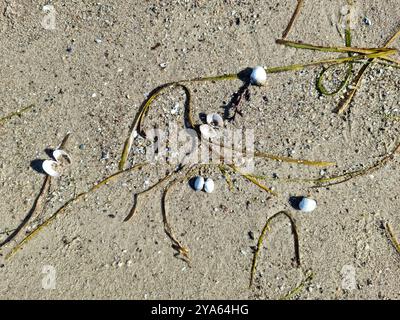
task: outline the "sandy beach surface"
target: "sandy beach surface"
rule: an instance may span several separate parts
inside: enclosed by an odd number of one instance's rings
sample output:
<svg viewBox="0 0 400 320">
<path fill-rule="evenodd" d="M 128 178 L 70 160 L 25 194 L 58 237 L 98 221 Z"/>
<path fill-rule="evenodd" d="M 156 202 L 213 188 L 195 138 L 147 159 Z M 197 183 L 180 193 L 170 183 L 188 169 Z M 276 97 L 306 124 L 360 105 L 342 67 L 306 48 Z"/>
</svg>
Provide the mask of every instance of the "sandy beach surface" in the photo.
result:
<svg viewBox="0 0 400 320">
<path fill-rule="evenodd" d="M 73 161 L 61 178 L 53 178 L 40 210 L 18 237 L 0 249 L 0 299 L 278 299 L 304 281 L 304 274 L 314 274 L 293 299 L 400 299 L 400 258 L 389 238 L 385 225 L 389 223 L 396 238 L 400 240 L 400 179 L 398 154 L 382 168 L 344 183 L 323 188 L 312 188 L 310 182 L 287 183 L 288 178 L 316 178 L 341 174 L 373 165 L 394 148 L 400 135 L 400 70 L 375 64 L 366 72 L 349 111 L 343 117 L 333 112 L 343 94 L 323 97 L 315 87 L 321 67 L 268 75 L 267 86 L 249 88 L 250 98 L 242 104 L 242 115 L 225 125 L 230 128 L 253 128 L 256 149 L 280 156 L 336 162 L 334 166 L 322 168 L 256 159 L 254 173 L 268 178 L 262 182 L 275 190 L 277 196 L 270 195 L 236 173 L 232 175 L 233 191 L 229 189 L 224 177 L 215 165 L 194 173 L 214 178 L 215 189 L 213 193 L 195 192 L 184 178 L 168 194 L 167 205 L 170 223 L 177 238 L 190 249 L 191 267 L 177 257 L 164 228 L 161 207 L 162 186 L 141 197 L 136 216 L 127 222 L 123 221 L 133 204 L 134 194 L 157 182 L 173 166 L 162 163 L 128 173 L 74 203 L 8 260 L 5 256 L 27 232 L 49 217 L 67 201 L 117 171 L 124 142 L 136 113 L 148 93 L 158 86 L 171 81 L 236 72 L 257 65 L 272 67 L 347 55 L 289 48 L 275 43 L 287 25 L 296 5 L 296 0 L 154 1 L 24 1 L 8 0 L 0 2 L 0 118 L 32 105 L 31 109 L 0 124 L 0 242 L 24 220 L 39 193 L 46 175 L 37 170 L 42 160 L 50 159 L 47 151 L 56 147 L 67 133 L 72 132 L 66 148 Z M 400 8 L 398 0 L 355 0 L 352 13 L 353 47 L 381 47 L 399 28 Z M 306 1 L 287 39 L 327 46 L 344 46 L 340 13 L 346 1 Z M 243 83 L 239 80 L 187 84 L 192 93 L 193 114 L 198 124 L 200 114 L 214 112 L 227 115 L 226 105 Z M 182 124 L 185 99 L 183 90 L 167 90 L 159 97 L 149 113 L 147 127 L 164 127 L 172 123 Z M 293 266 L 294 248 L 289 221 L 279 217 L 272 224 L 259 255 L 253 286 L 249 288 L 250 271 L 255 247 L 267 218 L 281 210 L 288 210 L 296 220 L 300 244 L 301 268 Z M 317 201 L 317 209 L 307 214 L 295 209 L 289 199 L 307 195 Z M 142 162 L 144 141 L 136 138 L 129 159 L 129 165 Z M 400 48 L 399 39 L 391 47 Z"/>
</svg>

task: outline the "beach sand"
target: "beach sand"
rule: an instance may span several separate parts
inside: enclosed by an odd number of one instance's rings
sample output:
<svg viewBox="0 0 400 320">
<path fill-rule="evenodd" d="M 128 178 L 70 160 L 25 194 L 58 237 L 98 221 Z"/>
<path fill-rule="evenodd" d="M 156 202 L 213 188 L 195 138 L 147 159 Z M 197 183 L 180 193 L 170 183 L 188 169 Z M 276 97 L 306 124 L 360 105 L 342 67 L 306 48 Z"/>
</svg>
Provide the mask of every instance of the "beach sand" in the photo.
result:
<svg viewBox="0 0 400 320">
<path fill-rule="evenodd" d="M 185 179 L 169 192 L 167 204 L 170 222 L 176 236 L 190 251 L 191 267 L 177 257 L 164 230 L 161 208 L 162 186 L 142 197 L 136 216 L 127 222 L 123 222 L 133 203 L 133 195 L 159 180 L 171 166 L 160 164 L 127 174 L 75 203 L 7 261 L 4 256 L 15 244 L 14 240 L 0 251 L 0 299 L 278 299 L 301 283 L 307 271 L 315 275 L 294 298 L 307 299 L 400 299 L 400 257 L 389 240 L 384 225 L 389 222 L 396 237 L 400 239 L 399 156 L 378 170 L 344 183 L 324 188 L 312 188 L 306 183 L 286 183 L 273 178 L 317 178 L 323 175 L 335 175 L 371 166 L 394 147 L 399 136 L 400 123 L 386 116 L 400 116 L 400 70 L 374 64 L 367 72 L 346 116 L 332 112 L 342 95 L 321 96 L 314 85 L 322 67 L 309 68 L 301 71 L 271 74 L 265 87 L 250 87 L 250 99 L 242 104 L 243 116 L 228 124 L 229 128 L 250 128 L 254 130 L 256 148 L 275 155 L 336 162 L 335 166 L 324 169 L 266 160 L 255 161 L 255 173 L 269 177 L 264 183 L 279 194 L 272 196 L 238 175 L 233 176 L 233 192 L 216 168 L 207 168 L 201 173 L 215 180 L 215 192 L 194 192 Z M 0 232 L 17 227 L 28 213 L 40 191 L 45 176 L 35 170 L 40 160 L 50 159 L 45 149 L 56 148 L 68 131 L 72 133 L 66 150 L 74 159 L 66 174 L 52 181 L 40 218 L 29 222 L 30 228 L 51 215 L 68 200 L 117 170 L 124 142 L 136 113 L 148 92 L 160 85 L 171 81 L 236 72 L 257 65 L 271 67 L 307 62 L 341 55 L 289 48 L 275 43 L 286 27 L 295 7 L 295 0 L 243 1 L 54 1 L 50 2 L 8 0 L 0 3 L 0 117 L 34 104 L 32 109 L 0 125 Z M 353 9 L 353 45 L 360 47 L 381 47 L 399 28 L 400 7 L 398 1 L 356 0 Z M 322 45 L 345 46 L 337 28 L 340 10 L 347 2 L 307 0 L 287 39 Z M 223 115 L 225 105 L 243 83 L 237 80 L 189 84 L 196 123 L 200 113 L 216 112 Z M 294 249 L 289 221 L 281 218 L 274 221 L 260 254 L 253 286 L 249 288 L 250 270 L 255 246 L 267 218 L 281 210 L 288 210 L 296 220 L 300 243 L 301 269 L 293 266 Z M 170 123 L 182 123 L 183 93 L 178 89 L 162 94 L 149 114 L 149 127 L 153 124 L 163 127 Z M 309 214 L 292 208 L 290 197 L 309 196 L 317 201 L 318 208 Z M 135 145 L 128 163 L 138 163 L 142 158 L 140 145 Z M 171 111 L 178 102 L 182 114 Z M 392 46 L 400 48 L 399 39 Z"/>
</svg>

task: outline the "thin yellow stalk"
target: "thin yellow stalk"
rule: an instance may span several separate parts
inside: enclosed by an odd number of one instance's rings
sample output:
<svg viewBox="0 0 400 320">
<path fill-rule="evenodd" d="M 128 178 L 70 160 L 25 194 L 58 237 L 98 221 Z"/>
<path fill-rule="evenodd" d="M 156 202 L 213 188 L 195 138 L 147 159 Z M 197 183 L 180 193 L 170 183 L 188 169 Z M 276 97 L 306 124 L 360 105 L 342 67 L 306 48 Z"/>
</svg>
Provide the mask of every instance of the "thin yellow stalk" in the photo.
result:
<svg viewBox="0 0 400 320">
<path fill-rule="evenodd" d="M 300 11 L 304 3 L 304 0 L 298 0 L 297 3 L 297 5 L 293 14 L 287 26 L 282 35 L 282 38 L 285 39 L 288 35 L 296 19 L 300 13 Z"/>
<path fill-rule="evenodd" d="M 290 299 L 294 296 L 300 293 L 308 283 L 313 279 L 314 275 L 311 271 L 302 282 L 296 287 L 290 291 L 285 295 L 282 297 L 278 299 L 281 300 L 286 300 Z"/>
<path fill-rule="evenodd" d="M 352 85 L 353 89 L 350 90 L 346 95 L 344 99 L 340 102 L 338 106 L 335 110 L 338 114 L 342 114 L 346 111 L 350 104 L 355 94 L 360 86 L 361 82 L 362 79 L 364 74 L 369 67 L 369 66 L 375 62 L 376 57 L 368 60 L 362 67 L 353 81 Z M 385 48 L 389 47 L 400 35 L 400 28 L 386 43 L 383 48 Z M 387 56 L 384 58 L 388 58 Z"/>
<path fill-rule="evenodd" d="M 317 161 L 302 159 L 296 159 L 288 157 L 272 155 L 273 154 L 269 154 L 262 152 L 256 151 L 254 154 L 255 157 L 262 158 L 267 158 L 273 160 L 282 162 L 300 164 L 304 165 L 313 166 L 323 167 L 336 165 L 337 164 L 333 162 L 321 161 Z"/>
<path fill-rule="evenodd" d="M 263 190 L 275 196 L 279 195 L 278 194 L 269 188 L 265 186 L 256 179 L 254 178 L 249 174 L 244 173 L 239 170 L 238 168 L 233 165 L 227 165 L 231 168 L 245 178 Z"/>
<path fill-rule="evenodd" d="M 386 52 L 381 52 L 373 53 L 365 55 L 361 55 L 349 57 L 339 58 L 326 59 L 312 62 L 303 64 L 296 64 L 285 66 L 279 67 L 265 68 L 267 73 L 274 73 L 290 71 L 297 71 L 302 70 L 306 68 L 326 64 L 341 64 L 346 62 L 350 62 L 368 59 L 385 57 L 388 55 L 393 54 L 394 51 L 388 51 Z"/>
<path fill-rule="evenodd" d="M 397 143 L 394 149 L 388 153 L 381 159 L 371 166 L 366 168 L 350 172 L 345 174 L 332 177 L 321 178 L 314 181 L 319 184 L 316 186 L 316 188 L 339 184 L 346 182 L 356 177 L 362 176 L 372 172 L 382 167 L 394 158 L 395 154 L 399 152 L 400 148 L 400 143 Z M 327 182 L 329 184 L 320 185 Z M 340 179 L 342 181 L 336 181 Z"/>
<path fill-rule="evenodd" d="M 173 243 L 173 248 L 180 254 L 182 259 L 190 266 L 191 266 L 189 251 L 188 247 L 182 245 L 175 235 L 172 228 L 171 224 L 169 223 L 167 207 L 167 198 L 168 194 L 175 185 L 180 182 L 188 178 L 192 174 L 194 170 L 198 169 L 198 164 L 190 168 L 183 177 L 177 178 L 169 183 L 164 189 L 162 197 L 162 214 L 164 226 L 164 230 L 167 235 Z"/>
<path fill-rule="evenodd" d="M 36 235 L 43 229 L 49 225 L 60 215 L 65 211 L 68 206 L 76 202 L 83 197 L 91 192 L 96 190 L 107 183 L 110 182 L 120 176 L 124 173 L 132 171 L 138 169 L 142 168 L 145 164 L 138 164 L 132 167 L 116 173 L 104 179 L 93 186 L 87 191 L 81 193 L 74 197 L 69 200 L 63 205 L 51 216 L 39 225 L 33 230 L 28 233 L 6 256 L 6 259 L 9 259 Z"/>
<path fill-rule="evenodd" d="M 385 226 L 389 236 L 389 238 L 393 246 L 399 255 L 400 253 L 400 245 L 395 236 L 389 223 L 385 223 L 387 224 Z"/>
<path fill-rule="evenodd" d="M 36 106 L 34 105 L 30 105 L 20 110 L 18 110 L 7 115 L 1 118 L 0 119 L 0 124 L 4 123 L 12 118 L 16 116 L 19 116 L 29 111 Z"/>
<path fill-rule="evenodd" d="M 254 254 L 251 270 L 250 279 L 250 283 L 249 287 L 251 287 L 253 282 L 256 270 L 257 260 L 259 254 L 263 245 L 264 238 L 266 234 L 269 229 L 270 224 L 272 220 L 281 215 L 285 216 L 289 219 L 292 229 L 294 241 L 295 260 L 298 268 L 301 265 L 299 247 L 299 239 L 297 230 L 296 223 L 291 214 L 286 211 L 281 211 L 268 218 L 259 238 L 257 244 L 257 248 Z"/>
<path fill-rule="evenodd" d="M 277 38 L 276 43 L 295 48 L 312 50 L 324 52 L 349 53 L 356 53 L 365 55 L 374 53 L 378 53 L 382 52 L 393 54 L 397 52 L 397 49 L 381 48 L 368 48 L 346 47 L 338 47 L 322 46 L 305 43 L 278 39 Z"/>
<path fill-rule="evenodd" d="M 138 202 L 140 197 L 146 194 L 164 182 L 169 179 L 172 175 L 176 173 L 178 171 L 173 171 L 165 176 L 157 182 L 151 186 L 147 189 L 134 195 L 134 204 L 131 209 L 130 211 L 124 220 L 124 222 L 126 222 L 130 220 L 135 214 L 137 209 Z"/>
<path fill-rule="evenodd" d="M 189 126 L 189 128 L 193 129 L 195 128 L 195 124 L 191 110 L 191 97 L 190 90 L 186 86 L 179 82 L 172 82 L 160 86 L 155 89 L 151 92 L 149 96 L 144 102 L 140 108 L 131 126 L 129 135 L 125 142 L 120 162 L 119 163 L 119 170 L 123 170 L 125 167 L 132 145 L 136 134 L 143 134 L 140 129 L 143 125 L 145 117 L 151 105 L 158 96 L 165 90 L 171 88 L 176 88 L 181 87 L 184 91 L 186 96 L 185 111 L 185 117 Z M 198 81 L 204 81 L 199 79 Z"/>
</svg>

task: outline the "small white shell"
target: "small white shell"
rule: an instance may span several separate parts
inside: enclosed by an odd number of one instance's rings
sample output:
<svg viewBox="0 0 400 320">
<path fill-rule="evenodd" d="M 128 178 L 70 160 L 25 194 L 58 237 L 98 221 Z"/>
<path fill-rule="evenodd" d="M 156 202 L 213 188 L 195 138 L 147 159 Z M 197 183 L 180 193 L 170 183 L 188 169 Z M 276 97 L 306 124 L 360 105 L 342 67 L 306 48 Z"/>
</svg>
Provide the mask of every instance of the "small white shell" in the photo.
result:
<svg viewBox="0 0 400 320">
<path fill-rule="evenodd" d="M 42 162 L 42 167 L 44 171 L 44 172 L 50 176 L 55 177 L 59 177 L 60 175 L 61 174 L 54 169 L 58 166 L 58 163 L 56 161 L 50 160 L 46 160 Z"/>
<path fill-rule="evenodd" d="M 57 149 L 53 151 L 53 155 L 54 159 L 58 162 L 62 161 L 64 159 L 69 163 L 71 163 L 71 158 L 68 153 L 61 149 Z"/>
<path fill-rule="evenodd" d="M 212 193 L 214 190 L 214 186 L 215 188 L 214 182 L 211 178 L 207 178 L 205 181 L 204 186 L 204 191 L 208 193 Z"/>
<path fill-rule="evenodd" d="M 304 212 L 311 212 L 316 209 L 317 205 L 316 201 L 312 199 L 304 197 L 300 202 L 299 205 L 299 209 Z"/>
<path fill-rule="evenodd" d="M 250 76 L 250 80 L 251 84 L 255 85 L 262 86 L 266 84 L 267 76 L 265 69 L 261 66 L 257 66 L 253 68 L 253 69 Z"/>
<path fill-rule="evenodd" d="M 194 179 L 193 186 L 196 191 L 199 191 L 203 189 L 204 185 L 205 181 L 204 183 L 204 178 L 200 176 L 198 176 Z"/>
<path fill-rule="evenodd" d="M 213 113 L 207 115 L 206 121 L 209 125 L 222 128 L 224 125 L 223 119 L 219 114 Z"/>
<path fill-rule="evenodd" d="M 217 133 L 210 125 L 206 124 L 202 124 L 204 125 L 200 125 L 200 130 L 202 138 L 208 139 L 211 138 L 215 138 L 217 135 Z"/>
</svg>

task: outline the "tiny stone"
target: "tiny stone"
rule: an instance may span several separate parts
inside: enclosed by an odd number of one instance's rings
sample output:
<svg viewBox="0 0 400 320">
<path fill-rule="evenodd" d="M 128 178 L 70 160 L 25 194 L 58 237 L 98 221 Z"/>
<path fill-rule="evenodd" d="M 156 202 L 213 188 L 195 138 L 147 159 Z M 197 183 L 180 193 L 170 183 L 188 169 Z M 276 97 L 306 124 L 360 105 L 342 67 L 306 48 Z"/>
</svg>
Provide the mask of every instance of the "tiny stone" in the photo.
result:
<svg viewBox="0 0 400 320">
<path fill-rule="evenodd" d="M 80 144 L 79 147 L 80 150 L 84 150 L 86 147 L 86 145 L 84 144 Z"/>
<path fill-rule="evenodd" d="M 372 24 L 371 20 L 369 18 L 365 17 L 363 19 L 363 23 L 368 26 L 371 26 Z"/>
<path fill-rule="evenodd" d="M 102 151 L 101 160 L 108 160 L 109 158 L 109 153 L 105 151 Z"/>
</svg>

